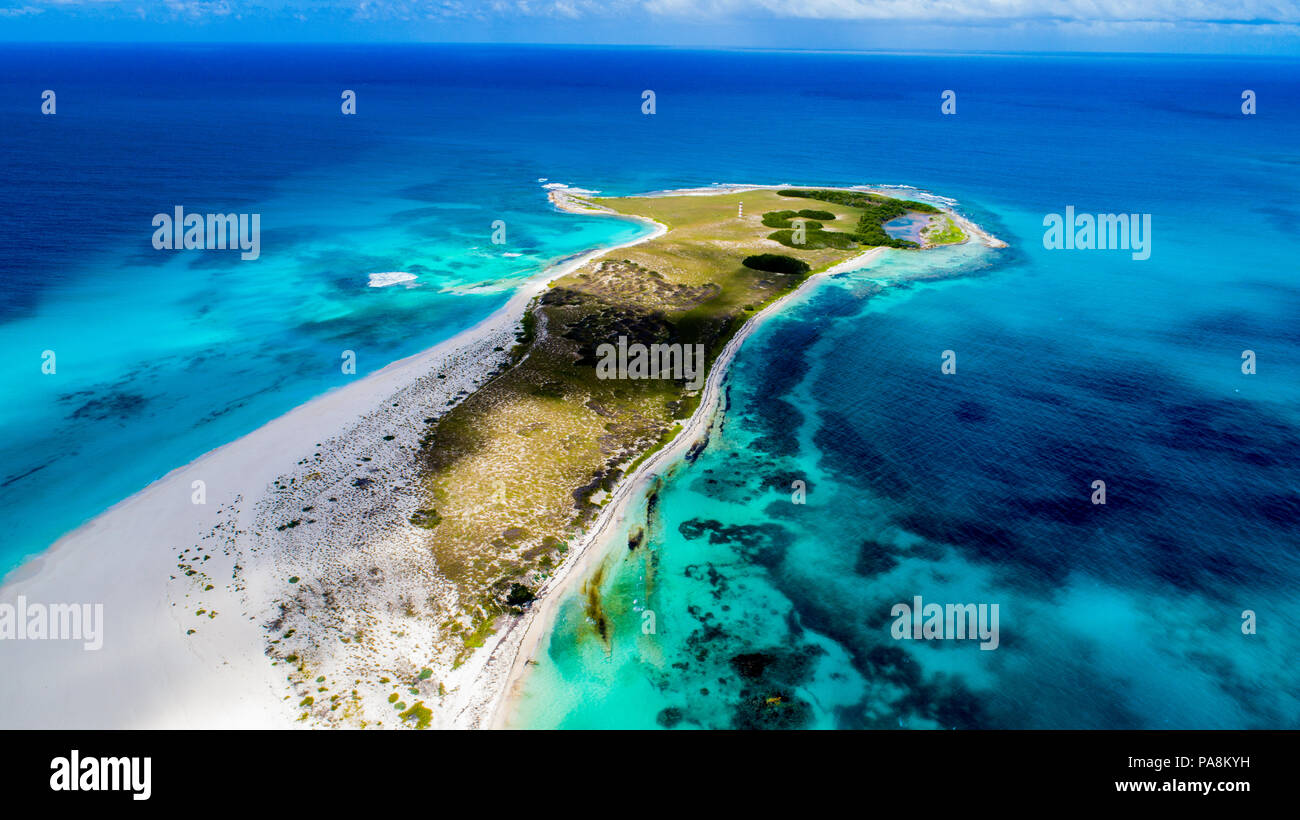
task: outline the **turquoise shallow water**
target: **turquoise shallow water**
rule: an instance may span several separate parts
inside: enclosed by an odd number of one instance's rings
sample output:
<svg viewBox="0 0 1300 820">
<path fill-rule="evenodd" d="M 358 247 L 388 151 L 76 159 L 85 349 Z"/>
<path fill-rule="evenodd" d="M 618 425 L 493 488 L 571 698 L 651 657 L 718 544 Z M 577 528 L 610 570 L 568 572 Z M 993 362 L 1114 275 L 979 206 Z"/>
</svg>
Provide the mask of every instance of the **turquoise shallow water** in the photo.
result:
<svg viewBox="0 0 1300 820">
<path fill-rule="evenodd" d="M 612 537 L 599 589 L 611 639 L 597 636 L 587 596 L 571 593 L 511 715 L 514 726 L 575 728 L 1151 728 L 1295 726 L 1300 717 L 1294 666 L 1300 642 L 1286 625 L 1300 615 L 1292 590 L 1300 558 L 1294 537 L 1297 427 L 1295 380 L 1245 377 L 1239 367 L 1242 346 L 1268 346 L 1283 369 L 1296 360 L 1286 307 L 1259 299 L 1260 283 L 1229 287 L 1225 280 L 1278 263 L 1275 247 L 1264 241 L 1242 250 L 1232 269 L 1193 252 L 1177 266 L 1135 267 L 1117 256 L 1047 255 L 1030 245 L 1005 251 L 960 248 L 898 253 L 871 268 L 825 281 L 755 333 L 736 358 L 726 384 L 729 401 L 698 461 L 669 469 L 652 506 L 642 501 L 629 527 L 646 527 L 646 544 L 629 553 L 625 531 Z M 966 641 L 900 641 L 891 636 L 892 606 L 920 595 L 926 602 L 998 604 L 1001 645 L 987 652 Z M 1009 207 L 999 215 L 1009 238 L 1034 235 L 1036 215 Z M 879 290 L 888 279 L 936 275 L 954 277 Z M 1185 285 L 1193 276 L 1220 282 L 1211 298 Z M 1108 504 L 1090 504 L 1091 481 L 1108 480 Z M 941 374 L 941 353 L 956 350 L 958 373 Z M 1243 635 L 1245 609 L 1270 628 Z M 806 504 L 792 501 L 795 479 L 807 486 Z"/>
<path fill-rule="evenodd" d="M 486 212 L 475 204 L 430 205 L 397 187 L 341 211 L 321 206 L 326 194 L 316 180 L 288 179 L 277 196 L 260 207 L 310 226 L 287 244 L 270 235 L 258 265 L 182 252 L 133 264 L 110 251 L 87 265 L 88 275 L 48 290 L 31 314 L 0 326 L 0 348 L 28 353 L 0 365 L 0 384 L 25 398 L 0 417 L 5 480 L 23 491 L 0 495 L 0 509 L 13 523 L 0 569 L 41 548 L 75 524 L 174 468 L 316 395 L 453 336 L 504 304 L 517 284 L 571 253 L 631 239 L 645 230 L 626 222 L 577 218 L 560 226 L 538 186 L 521 190 L 509 207 Z M 371 272 L 412 272 L 416 279 L 385 287 L 370 287 Z M 505 218 L 515 242 L 495 247 L 488 240 L 492 219 Z M 53 349 L 58 372 L 42 374 L 40 354 Z M 342 372 L 343 351 L 356 353 L 356 376 Z M 95 275 L 113 268 L 112 278 Z"/>
</svg>

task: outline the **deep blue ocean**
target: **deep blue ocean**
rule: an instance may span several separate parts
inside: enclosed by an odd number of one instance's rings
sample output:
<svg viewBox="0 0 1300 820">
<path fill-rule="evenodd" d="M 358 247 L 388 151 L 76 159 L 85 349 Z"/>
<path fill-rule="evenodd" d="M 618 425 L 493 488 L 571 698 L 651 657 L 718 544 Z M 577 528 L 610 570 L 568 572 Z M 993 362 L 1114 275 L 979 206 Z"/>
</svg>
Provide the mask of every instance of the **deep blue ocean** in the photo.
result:
<svg viewBox="0 0 1300 820">
<path fill-rule="evenodd" d="M 1300 727 L 1300 537 L 1300 297 L 1293 238 L 1300 219 L 1300 61 L 1126 56 L 949 56 L 473 46 L 5 47 L 0 52 L 0 239 L 0 516 L 0 572 L 168 471 L 353 377 L 339 372 L 340 351 L 355 350 L 360 375 L 447 338 L 502 305 L 518 282 L 568 254 L 637 236 L 638 226 L 553 212 L 540 180 L 623 194 L 716 183 L 909 185 L 945 197 L 1012 247 L 890 254 L 875 267 L 822 282 L 750 339 L 728 378 L 728 405 L 700 458 L 666 475 L 640 550 L 611 554 L 602 588 L 613 639 L 598 639 L 577 597 L 567 602 L 513 722 L 534 727 Z M 151 218 L 179 204 L 188 211 L 261 213 L 262 254 L 155 251 Z M 999 604 L 1001 645 L 892 639 L 890 607 L 919 595 L 927 602 Z M 1042 218 L 1070 206 L 1080 212 L 1152 214 L 1152 253 L 1044 250 Z M 372 272 L 415 274 L 391 287 L 370 287 Z M 341 90 L 357 91 L 357 115 L 340 114 Z M 57 91 L 57 114 L 40 114 L 41 90 Z M 944 89 L 957 91 L 957 114 L 939 113 Z M 1241 114 L 1242 90 L 1257 92 L 1258 114 Z M 941 351 L 956 351 L 957 373 L 940 373 Z M 507 243 L 491 245 L 492 221 L 506 221 Z M 1092 481 L 1106 481 L 1107 504 L 1091 504 Z M 642 90 L 656 91 L 656 114 L 641 114 Z M 806 504 L 791 502 L 792 481 L 806 482 Z M 1242 373 L 1242 351 L 1255 351 L 1257 373 Z M 41 372 L 45 350 L 56 352 L 56 373 Z"/>
</svg>

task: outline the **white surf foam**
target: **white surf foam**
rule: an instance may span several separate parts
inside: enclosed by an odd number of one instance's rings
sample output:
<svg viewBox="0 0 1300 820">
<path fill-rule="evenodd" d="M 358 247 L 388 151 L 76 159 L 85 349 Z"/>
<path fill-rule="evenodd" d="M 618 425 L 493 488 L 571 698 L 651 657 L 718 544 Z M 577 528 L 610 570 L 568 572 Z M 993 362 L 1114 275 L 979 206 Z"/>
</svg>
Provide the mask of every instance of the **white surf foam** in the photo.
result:
<svg viewBox="0 0 1300 820">
<path fill-rule="evenodd" d="M 368 286 L 373 288 L 384 287 L 415 280 L 417 276 L 413 274 L 405 272 L 378 272 L 369 274 L 369 279 Z"/>
</svg>

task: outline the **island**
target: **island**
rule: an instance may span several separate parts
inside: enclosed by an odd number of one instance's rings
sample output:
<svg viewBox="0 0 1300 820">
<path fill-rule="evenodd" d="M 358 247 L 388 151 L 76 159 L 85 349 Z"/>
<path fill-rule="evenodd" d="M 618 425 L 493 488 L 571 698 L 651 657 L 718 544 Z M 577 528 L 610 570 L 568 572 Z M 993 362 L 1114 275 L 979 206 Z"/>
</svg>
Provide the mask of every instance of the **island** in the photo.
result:
<svg viewBox="0 0 1300 820">
<path fill-rule="evenodd" d="M 641 222 L 647 230 L 633 241 L 563 259 L 519 288 L 507 304 L 466 332 L 311 400 L 247 435 L 180 467 L 66 536 L 7 580 L 5 592 L 32 601 L 83 600 L 103 602 L 107 637 L 137 663 L 108 667 L 57 642 L 18 642 L 14 660 L 52 684 L 38 689 L 0 681 L 0 697 L 11 698 L 34 724 L 87 728 L 332 726 L 366 728 L 490 727 L 568 585 L 582 584 L 593 629 L 604 630 L 598 559 L 631 499 L 654 499 L 656 475 L 703 447 L 730 359 L 757 326 L 818 277 L 848 273 L 887 253 L 917 253 L 954 243 L 1003 244 L 945 205 L 863 189 L 768 186 L 719 186 L 614 198 L 556 185 L 547 194 L 557 210 Z M 193 502 L 197 481 L 205 488 L 205 503 Z"/>
<path fill-rule="evenodd" d="M 564 210 L 639 218 L 664 227 L 660 236 L 604 256 L 554 280 L 528 308 L 510 358 L 489 381 L 431 426 L 422 441 L 421 463 L 428 501 L 411 520 L 428 531 L 423 540 L 459 593 L 459 605 L 443 624 L 447 640 L 461 640 L 465 652 L 481 646 L 500 615 L 518 614 L 555 571 L 625 477 L 681 432 L 700 405 L 700 386 L 683 373 L 659 377 L 601 378 L 598 350 L 602 345 L 703 351 L 703 371 L 710 370 L 729 341 L 759 312 L 815 275 L 879 247 L 918 248 L 917 242 L 889 237 L 882 225 L 905 214 L 941 214 L 936 206 L 863 192 L 819 189 L 776 189 L 717 194 L 686 193 L 616 198 L 581 197 L 558 190 L 550 198 Z M 959 228 L 948 241 L 964 241 Z"/>
<path fill-rule="evenodd" d="M 566 188 L 551 189 L 549 199 L 561 211 L 639 220 L 654 231 L 642 241 L 584 257 L 547 282 L 522 311 L 511 342 L 476 389 L 449 400 L 446 408 L 428 407 L 416 454 L 415 507 L 407 517 L 411 549 L 427 552 L 439 592 L 406 610 L 429 630 L 421 661 L 406 668 L 349 664 L 349 674 L 367 673 L 387 687 L 394 721 L 418 725 L 487 725 L 498 700 L 536 644 L 536 603 L 591 568 L 583 563 L 638 485 L 631 478 L 647 474 L 670 450 L 695 445 L 716 405 L 716 387 L 726 362 L 763 315 L 817 276 L 863 266 L 886 249 L 917 250 L 978 239 L 998 243 L 966 219 L 937 205 L 856 189 L 767 188 L 699 189 L 623 197 L 600 197 Z M 374 709 L 320 710 L 311 691 L 322 666 L 336 666 L 337 646 L 322 655 L 321 611 L 300 597 L 270 629 L 268 654 L 292 666 L 291 682 L 303 696 L 300 719 L 317 723 L 371 725 Z M 597 582 L 589 584 L 588 607 L 594 630 L 604 630 Z M 902 219 L 921 242 L 891 234 L 889 226 Z"/>
</svg>

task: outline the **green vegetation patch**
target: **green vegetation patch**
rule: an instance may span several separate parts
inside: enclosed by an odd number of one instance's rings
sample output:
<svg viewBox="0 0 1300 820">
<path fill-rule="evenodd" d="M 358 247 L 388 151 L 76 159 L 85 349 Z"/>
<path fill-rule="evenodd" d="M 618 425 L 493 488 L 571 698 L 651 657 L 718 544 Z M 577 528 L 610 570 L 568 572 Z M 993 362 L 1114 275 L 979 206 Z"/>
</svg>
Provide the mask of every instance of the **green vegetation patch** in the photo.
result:
<svg viewBox="0 0 1300 820">
<path fill-rule="evenodd" d="M 769 235 L 768 238 L 795 249 L 817 250 L 828 248 L 847 250 L 853 249 L 856 245 L 856 239 L 855 235 L 840 232 L 830 232 L 821 230 L 807 229 L 801 237 L 796 237 L 795 230 L 778 230 Z M 804 241 L 795 241 L 800 238 Z"/>
<path fill-rule="evenodd" d="M 404 721 L 414 720 L 417 729 L 425 729 L 430 725 L 432 717 L 432 710 L 424 706 L 422 701 L 415 703 L 409 708 L 399 714 L 399 717 Z"/>
<path fill-rule="evenodd" d="M 768 227 L 779 228 L 792 228 L 794 224 L 792 220 L 799 219 L 809 231 L 822 228 L 821 222 L 814 221 L 809 218 L 803 218 L 805 214 L 791 210 L 783 210 L 764 213 L 762 219 L 762 224 Z M 833 218 L 833 214 L 829 216 Z"/>
<path fill-rule="evenodd" d="M 952 244 L 965 241 L 966 235 L 951 218 L 945 217 L 941 224 L 928 227 L 923 233 L 928 242 L 935 244 Z"/>
<path fill-rule="evenodd" d="M 442 519 L 438 512 L 432 508 L 416 510 L 409 519 L 411 524 L 426 529 L 432 529 L 438 525 Z"/>
<path fill-rule="evenodd" d="M 783 189 L 778 192 L 782 196 L 813 199 L 858 208 L 862 212 L 852 238 L 862 245 L 902 248 L 919 248 L 916 242 L 890 237 L 883 227 L 884 223 L 902 216 L 912 211 L 924 213 L 941 213 L 940 209 L 923 202 L 908 200 L 902 200 L 871 193 L 817 189 Z M 783 241 L 773 234 L 772 239 Z M 817 241 L 826 241 L 823 237 Z"/>
<path fill-rule="evenodd" d="M 786 255 L 765 253 L 745 257 L 742 261 L 743 266 L 756 270 L 775 273 L 803 275 L 810 271 L 810 266 L 806 262 Z"/>
<path fill-rule="evenodd" d="M 517 583 L 513 583 L 506 599 L 506 604 L 511 607 L 520 607 L 533 601 L 536 597 L 534 591 L 524 584 Z"/>
</svg>

